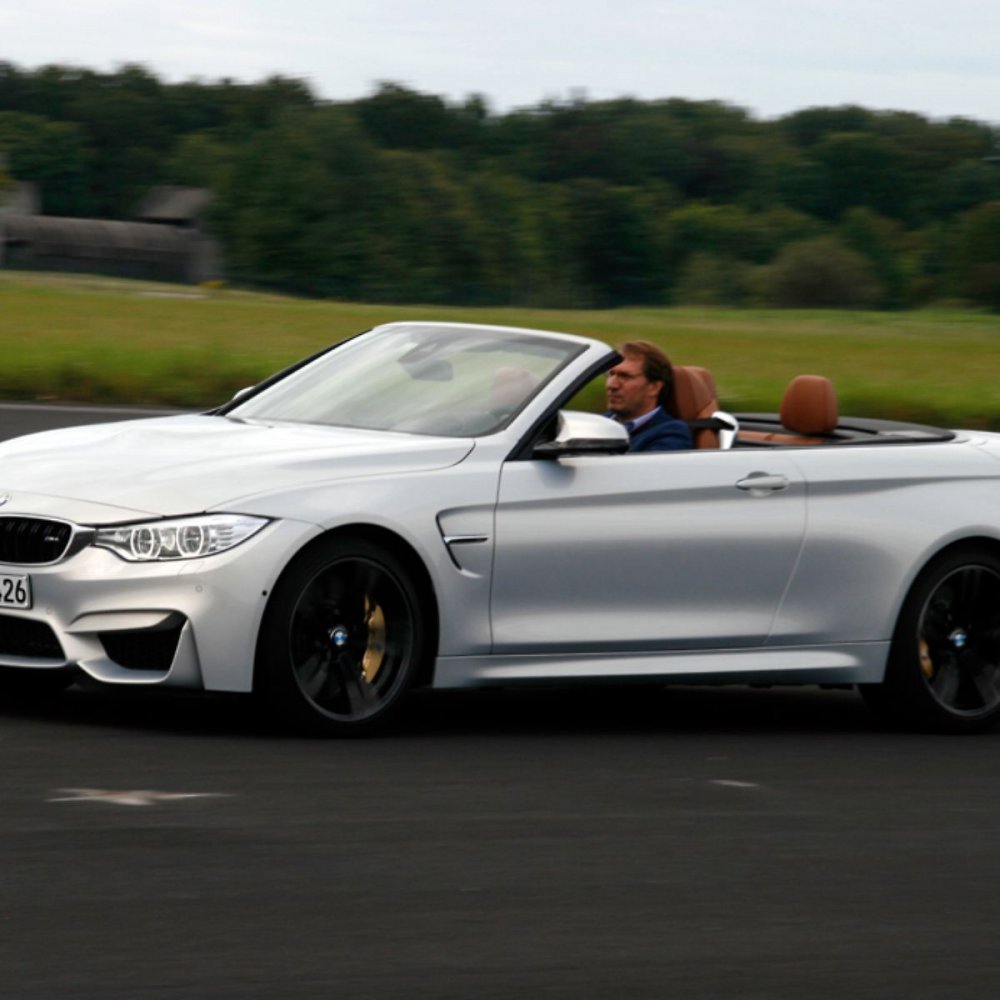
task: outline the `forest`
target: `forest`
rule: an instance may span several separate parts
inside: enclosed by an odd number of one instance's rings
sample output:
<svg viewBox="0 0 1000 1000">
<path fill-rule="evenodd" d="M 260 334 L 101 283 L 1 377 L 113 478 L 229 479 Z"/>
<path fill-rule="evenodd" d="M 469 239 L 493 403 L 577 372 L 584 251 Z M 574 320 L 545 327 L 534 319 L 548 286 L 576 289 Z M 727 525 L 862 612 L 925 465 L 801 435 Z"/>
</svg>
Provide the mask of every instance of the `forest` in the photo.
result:
<svg viewBox="0 0 1000 1000">
<path fill-rule="evenodd" d="M 280 76 L 249 84 L 228 80 L 167 83 L 139 64 L 107 73 L 67 65 L 25 69 L 0 61 L 0 146 L 7 177 L 39 184 L 45 215 L 128 219 L 152 185 L 206 186 L 215 194 L 208 225 L 224 247 L 227 280 L 236 285 L 349 301 L 600 309 L 624 306 L 673 305 L 907 309 L 941 302 L 1000 310 L 1000 131 L 994 123 L 850 106 L 807 108 L 767 121 L 732 103 L 678 99 L 593 101 L 577 96 L 499 114 L 481 94 L 453 102 L 394 83 L 380 82 L 367 97 L 341 103 L 321 99 L 304 80 Z"/>
</svg>

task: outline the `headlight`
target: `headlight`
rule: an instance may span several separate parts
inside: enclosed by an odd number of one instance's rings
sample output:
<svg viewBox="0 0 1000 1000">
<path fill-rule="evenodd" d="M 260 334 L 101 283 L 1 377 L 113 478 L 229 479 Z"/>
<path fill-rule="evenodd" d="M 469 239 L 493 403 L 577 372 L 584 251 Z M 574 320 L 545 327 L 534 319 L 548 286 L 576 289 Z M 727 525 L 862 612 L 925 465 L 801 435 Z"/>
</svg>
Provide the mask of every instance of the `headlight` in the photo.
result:
<svg viewBox="0 0 1000 1000">
<path fill-rule="evenodd" d="M 268 523 L 267 519 L 243 515 L 220 514 L 195 516 L 168 520 L 162 520 L 98 529 L 93 544 L 110 550 L 125 560 L 138 562 L 163 561 L 198 558 L 224 552 L 251 537 Z"/>
</svg>

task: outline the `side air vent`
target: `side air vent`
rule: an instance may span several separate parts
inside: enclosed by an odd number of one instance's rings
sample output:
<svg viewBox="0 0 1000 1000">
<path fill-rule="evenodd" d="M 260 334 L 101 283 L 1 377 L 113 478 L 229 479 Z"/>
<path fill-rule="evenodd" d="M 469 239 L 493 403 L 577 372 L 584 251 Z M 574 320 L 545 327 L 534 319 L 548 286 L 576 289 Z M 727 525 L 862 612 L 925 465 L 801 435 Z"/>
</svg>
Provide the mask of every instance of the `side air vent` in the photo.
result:
<svg viewBox="0 0 1000 1000">
<path fill-rule="evenodd" d="M 186 618 L 176 613 L 162 624 L 150 629 L 108 631 L 97 633 L 109 658 L 123 668 L 132 670 L 165 671 L 171 667 Z"/>
<path fill-rule="evenodd" d="M 15 516 L 1 516 L 0 521 L 0 562 L 10 564 L 45 564 L 57 561 L 66 551 L 72 537 L 73 530 L 68 523 L 45 519 Z"/>
</svg>

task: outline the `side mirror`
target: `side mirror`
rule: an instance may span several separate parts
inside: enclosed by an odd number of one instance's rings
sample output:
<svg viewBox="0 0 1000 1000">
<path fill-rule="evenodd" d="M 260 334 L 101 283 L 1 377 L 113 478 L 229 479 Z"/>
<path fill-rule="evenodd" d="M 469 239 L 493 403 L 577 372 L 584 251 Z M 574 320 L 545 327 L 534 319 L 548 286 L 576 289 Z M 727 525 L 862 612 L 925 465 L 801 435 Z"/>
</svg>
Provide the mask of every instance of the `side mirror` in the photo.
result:
<svg viewBox="0 0 1000 1000">
<path fill-rule="evenodd" d="M 553 440 L 537 444 L 533 450 L 534 457 L 552 459 L 573 455 L 602 454 L 621 454 L 627 451 L 629 446 L 629 436 L 625 427 L 608 418 L 596 414 L 572 411 L 558 411 L 556 435 Z"/>
</svg>

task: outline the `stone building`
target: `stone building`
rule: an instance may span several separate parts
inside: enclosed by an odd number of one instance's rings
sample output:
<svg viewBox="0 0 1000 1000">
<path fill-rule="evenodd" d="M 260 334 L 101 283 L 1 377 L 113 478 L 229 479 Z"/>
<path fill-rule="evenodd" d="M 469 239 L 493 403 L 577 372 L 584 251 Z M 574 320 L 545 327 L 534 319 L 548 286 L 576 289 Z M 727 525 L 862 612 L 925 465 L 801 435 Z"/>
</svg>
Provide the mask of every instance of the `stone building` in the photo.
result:
<svg viewBox="0 0 1000 1000">
<path fill-rule="evenodd" d="M 204 229 L 203 218 L 211 202 L 211 192 L 200 188 L 160 187 L 152 189 L 139 208 L 135 222 L 46 216 L 39 213 L 40 197 L 35 185 L 16 183 L 0 194 L 0 268 L 94 273 L 169 282 L 196 283 L 222 278 L 222 260 L 219 244 Z"/>
</svg>

